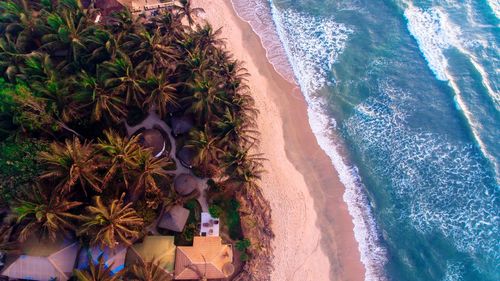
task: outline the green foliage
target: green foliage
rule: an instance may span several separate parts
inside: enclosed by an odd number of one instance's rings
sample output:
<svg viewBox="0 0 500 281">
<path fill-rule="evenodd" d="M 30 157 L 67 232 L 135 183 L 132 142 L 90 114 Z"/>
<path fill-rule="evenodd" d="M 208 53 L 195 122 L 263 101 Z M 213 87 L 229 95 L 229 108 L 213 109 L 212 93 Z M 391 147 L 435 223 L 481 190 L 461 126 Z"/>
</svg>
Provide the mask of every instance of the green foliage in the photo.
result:
<svg viewBox="0 0 500 281">
<path fill-rule="evenodd" d="M 40 152 L 48 150 L 48 145 L 45 141 L 34 139 L 24 139 L 10 138 L 0 143 L 0 189 L 2 202 L 9 201 L 13 194 L 21 187 L 30 185 L 36 180 L 38 175 L 43 171 L 43 165 L 38 161 L 37 157 Z"/>
<path fill-rule="evenodd" d="M 139 216 L 143 219 L 144 223 L 145 226 L 149 225 L 154 222 L 158 215 L 155 209 L 149 208 L 147 204 L 144 200 L 143 200 L 136 202 L 133 207 L 136 211 Z"/>
<path fill-rule="evenodd" d="M 241 252 L 243 252 L 248 248 L 250 247 L 251 243 L 249 239 L 245 238 L 245 239 L 237 241 L 235 245 L 236 249 L 237 249 Z"/>
<path fill-rule="evenodd" d="M 190 6 L 191 1 L 182 1 L 171 10 L 162 11 L 158 17 L 134 18 L 129 11 L 122 11 L 109 19 L 109 25 L 94 23 L 95 10 L 83 9 L 80 0 L 38 1 L 19 1 L 7 0 L 0 3 L 0 140 L 15 132 L 27 139 L 21 140 L 10 140 L 0 144 L 0 187 L 4 202 L 17 187 L 30 184 L 43 174 L 42 180 L 66 187 L 61 198 L 81 201 L 89 207 L 91 196 L 105 192 L 111 203 L 127 210 L 131 227 L 135 237 L 143 220 L 152 221 L 156 214 L 149 207 L 157 207 L 160 197 L 160 179 L 172 163 L 141 152 L 139 156 L 120 149 L 127 147 L 98 142 L 105 136 L 103 132 L 121 125 L 124 119 L 135 125 L 153 110 L 164 119 L 175 114 L 193 116 L 196 126 L 190 133 L 183 136 L 185 143 L 195 154 L 193 173 L 201 177 L 224 178 L 234 191 L 239 188 L 253 186 L 261 173 L 260 158 L 247 152 L 255 141 L 255 127 L 256 113 L 253 100 L 245 83 L 247 72 L 223 47 L 219 29 L 213 29 L 208 23 L 194 24 L 192 15 L 202 10 Z M 229 229 L 230 238 L 242 239 L 238 202 L 233 199 L 226 199 L 210 209 L 211 214 L 219 217 Z M 102 230 L 101 222 L 94 220 L 94 214 L 105 218 L 108 205 L 101 202 L 92 209 L 87 208 L 86 228 L 78 232 L 83 235 L 109 233 L 96 239 L 112 246 L 117 238 L 110 235 L 122 228 Z M 195 199 L 185 203 L 190 212 L 187 226 L 180 239 L 189 240 L 197 234 L 201 208 Z M 47 151 L 46 146 L 33 138 L 53 139 L 53 152 L 43 154 L 48 167 L 41 166 L 36 159 L 40 151 Z M 217 192 L 224 191 L 226 198 L 234 194 L 210 180 L 210 190 Z M 140 200 L 135 206 L 141 218 L 129 208 L 127 202 Z M 123 191 L 128 193 L 126 197 L 114 201 Z M 117 142 L 124 135 L 117 133 Z M 73 138 L 73 145 L 67 144 Z"/>
<path fill-rule="evenodd" d="M 220 206 L 216 205 L 211 205 L 209 208 L 209 212 L 211 216 L 215 218 L 219 218 L 223 212 L 222 208 Z"/>
<path fill-rule="evenodd" d="M 240 254 L 240 260 L 243 262 L 245 262 L 249 260 L 250 258 L 250 256 L 245 252 L 244 252 Z"/>
<path fill-rule="evenodd" d="M 193 241 L 194 236 L 197 234 L 197 229 L 196 224 L 192 223 L 188 223 L 190 224 L 186 224 L 184 231 L 182 233 L 182 238 L 186 241 Z"/>
<path fill-rule="evenodd" d="M 224 224 L 228 227 L 230 239 L 237 240 L 243 239 L 239 210 L 240 204 L 233 198 L 230 199 L 221 199 L 215 200 L 215 204 L 221 208 L 222 212 L 220 216 Z"/>
<path fill-rule="evenodd" d="M 198 226 L 201 221 L 201 207 L 196 199 L 191 199 L 184 204 L 184 207 L 187 208 L 190 212 L 189 216 L 184 229 L 182 233 L 176 235 L 176 245 L 191 245 L 194 236 L 198 235 L 199 231 Z"/>
</svg>

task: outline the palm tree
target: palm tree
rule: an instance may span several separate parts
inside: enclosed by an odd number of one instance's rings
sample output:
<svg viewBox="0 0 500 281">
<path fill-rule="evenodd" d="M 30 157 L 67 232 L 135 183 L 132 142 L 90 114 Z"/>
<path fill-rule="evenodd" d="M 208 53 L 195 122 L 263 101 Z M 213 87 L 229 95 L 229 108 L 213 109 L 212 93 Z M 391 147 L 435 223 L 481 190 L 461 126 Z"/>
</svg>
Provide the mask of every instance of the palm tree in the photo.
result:
<svg viewBox="0 0 500 281">
<path fill-rule="evenodd" d="M 0 14 L 2 14 L 2 18 L 0 21 L 0 33 L 8 36 L 15 42 L 17 47 L 22 50 L 28 52 L 34 47 L 39 47 L 39 42 L 34 41 L 38 39 L 37 34 L 40 29 L 41 25 L 36 14 L 26 0 L 21 0 L 17 3 L 12 1 L 4 1 L 0 2 Z"/>
<path fill-rule="evenodd" d="M 121 9 L 121 10 L 110 15 L 108 25 L 111 31 L 120 38 L 122 34 L 127 34 L 134 33 L 143 28 L 141 21 L 145 18 L 141 15 L 137 17 L 132 15 L 132 12 L 128 9 Z"/>
<path fill-rule="evenodd" d="M 86 270 L 81 270 L 75 269 L 72 274 L 75 276 L 78 281 L 119 281 L 123 275 L 124 271 L 121 271 L 117 273 L 113 273 L 110 265 L 107 265 L 104 259 L 103 255 L 98 257 L 98 262 L 96 265 L 93 261 L 91 257 L 89 257 L 89 268 Z"/>
<path fill-rule="evenodd" d="M 144 106 L 146 107 L 146 111 L 148 112 L 153 109 L 155 109 L 161 118 L 165 118 L 167 115 L 168 106 L 177 106 L 176 97 L 176 86 L 178 85 L 169 82 L 164 72 L 162 72 L 158 75 L 150 76 L 145 82 L 146 87 L 149 93 L 146 97 L 144 101 Z"/>
<path fill-rule="evenodd" d="M 243 144 L 247 144 L 256 142 L 258 138 L 254 137 L 259 133 L 254 128 L 256 127 L 255 123 L 248 120 L 245 115 L 238 114 L 227 106 L 222 117 L 214 121 L 215 132 L 220 139 L 223 147 L 224 145 L 229 143 L 240 142 Z"/>
<path fill-rule="evenodd" d="M 86 214 L 80 217 L 83 223 L 77 234 L 84 235 L 91 239 L 90 244 L 112 248 L 116 247 L 120 242 L 130 246 L 134 240 L 140 237 L 140 230 L 143 225 L 143 220 L 132 207 L 132 203 L 124 204 L 124 193 L 120 198 L 113 200 L 108 204 L 103 202 L 100 196 L 93 197 L 94 204 L 86 208 Z"/>
<path fill-rule="evenodd" d="M 151 32 L 144 30 L 137 34 L 130 34 L 125 37 L 123 47 L 137 65 L 135 67 L 142 73 L 146 73 L 151 74 L 165 68 L 174 69 L 178 55 L 176 49 L 172 47 L 169 36 L 162 35 L 161 31 L 158 28 Z"/>
<path fill-rule="evenodd" d="M 262 178 L 260 177 L 264 171 L 262 162 L 266 160 L 260 153 L 254 154 L 250 152 L 252 149 L 252 145 L 248 145 L 247 147 L 241 147 L 237 145 L 232 145 L 225 153 L 223 159 L 226 174 L 229 175 L 231 181 L 233 181 L 250 186 L 255 186 L 257 181 Z"/>
<path fill-rule="evenodd" d="M 131 281 L 169 281 L 173 280 L 173 276 L 167 272 L 159 266 L 159 261 L 155 260 L 148 262 L 143 261 L 145 260 L 139 259 L 140 260 L 138 264 L 134 264 L 129 268 L 129 272 L 131 276 Z"/>
<path fill-rule="evenodd" d="M 98 172 L 102 166 L 93 144 L 86 142 L 82 144 L 78 138 L 75 137 L 71 140 L 67 140 L 62 144 L 55 142 L 51 144 L 49 151 L 40 153 L 41 160 L 47 165 L 47 171 L 41 175 L 41 179 L 52 179 L 58 181 L 57 188 L 58 191 L 67 192 L 78 183 L 87 195 L 86 188 L 90 187 L 98 192 L 102 192 Z"/>
<path fill-rule="evenodd" d="M 118 56 L 123 56 L 124 54 L 121 50 L 119 44 L 119 36 L 114 36 L 110 31 L 97 28 L 93 31 L 93 36 L 90 36 L 83 39 L 86 46 L 89 51 L 88 55 L 85 59 L 85 61 L 90 63 L 91 66 L 94 66 L 107 60 L 114 59 Z"/>
<path fill-rule="evenodd" d="M 72 83 L 77 87 L 78 91 L 75 95 L 75 99 L 84 101 L 92 107 L 91 119 L 95 121 L 100 121 L 103 119 L 108 120 L 112 123 L 117 123 L 127 116 L 127 109 L 123 100 L 117 93 L 106 87 L 99 67 L 96 75 L 92 75 L 84 71 L 78 74 Z"/>
<path fill-rule="evenodd" d="M 177 11 L 177 15 L 181 18 L 186 18 L 190 26 L 194 23 L 193 16 L 193 15 L 197 15 L 199 13 L 205 13 L 204 9 L 200 8 L 191 8 L 191 1 L 189 0 L 179 0 L 179 5 L 174 5 L 174 9 Z"/>
<path fill-rule="evenodd" d="M 143 101 L 143 99 L 146 93 L 142 86 L 142 82 L 141 75 L 126 56 L 110 61 L 104 62 L 102 65 L 103 70 L 106 72 L 105 77 L 106 77 L 105 84 L 106 87 L 111 89 L 119 96 L 125 95 L 125 100 L 127 105 L 135 104 L 141 108 Z"/>
<path fill-rule="evenodd" d="M 12 209 L 17 218 L 17 223 L 22 225 L 22 229 L 19 238 L 22 241 L 26 240 L 33 232 L 37 232 L 43 237 L 48 237 L 52 240 L 55 241 L 58 234 L 67 232 L 69 230 L 75 230 L 75 226 L 70 219 L 77 219 L 77 216 L 68 211 L 81 205 L 81 202 L 69 201 L 60 196 L 55 192 L 49 193 L 37 185 L 30 190 L 24 191 L 22 197 L 17 199 Z"/>
<path fill-rule="evenodd" d="M 180 19 L 169 10 L 164 8 L 157 17 L 152 18 L 152 22 L 156 28 L 158 28 L 161 34 L 170 36 L 170 38 L 179 40 L 182 38 L 184 27 L 181 22 Z"/>
<path fill-rule="evenodd" d="M 118 174 L 127 188 L 129 181 L 132 175 L 132 172 L 138 168 L 138 164 L 136 160 L 139 156 L 141 149 L 137 141 L 140 136 L 136 136 L 129 139 L 121 136 L 117 133 L 113 131 L 105 131 L 104 134 L 106 138 L 103 140 L 99 140 L 97 147 L 102 151 L 104 160 L 107 162 L 108 170 L 103 180 L 103 186 L 105 186 Z"/>
<path fill-rule="evenodd" d="M 221 46 L 225 45 L 225 41 L 219 38 L 222 33 L 222 28 L 214 29 L 210 23 L 206 22 L 202 25 L 197 24 L 197 25 L 192 35 L 195 39 L 199 46 L 204 49 L 210 48 L 211 50 L 215 46 Z"/>
<path fill-rule="evenodd" d="M 55 70 L 50 62 L 50 59 L 47 59 L 42 66 L 42 70 L 45 74 L 46 79 L 29 81 L 30 87 L 37 95 L 46 99 L 49 106 L 54 106 L 56 117 L 65 123 L 69 123 L 74 120 L 78 120 L 79 112 L 78 105 L 72 98 L 70 94 L 70 90 L 67 84 L 67 80 L 60 79 L 60 76 Z"/>
<path fill-rule="evenodd" d="M 189 135 L 189 139 L 186 143 L 186 147 L 194 150 L 196 154 L 193 160 L 194 164 L 199 167 L 205 170 L 208 169 L 210 164 L 215 164 L 218 159 L 218 155 L 221 151 L 217 146 L 217 138 L 213 137 L 210 133 L 207 125 L 205 125 L 204 131 L 192 130 Z"/>
<path fill-rule="evenodd" d="M 42 36 L 42 49 L 57 55 L 57 51 L 65 53 L 69 64 L 80 63 L 79 58 L 88 51 L 85 43 L 88 39 L 87 38 L 92 37 L 95 29 L 95 25 L 89 24 L 94 18 L 96 11 L 92 9 L 84 10 L 79 0 L 65 0 L 60 2 L 57 11 L 49 14 L 47 17 L 47 27 L 51 31 Z"/>
<path fill-rule="evenodd" d="M 182 77 L 181 78 L 189 82 L 194 80 L 197 75 L 201 75 L 204 71 L 208 69 L 211 62 L 208 58 L 206 50 L 197 47 L 192 50 L 188 50 L 183 60 L 180 65 L 181 73 Z"/>
<path fill-rule="evenodd" d="M 25 58 L 26 54 L 22 53 L 22 51 L 18 48 L 10 37 L 0 37 L 0 74 L 10 81 L 14 83 L 16 77 L 20 72 L 20 67 Z"/>
<path fill-rule="evenodd" d="M 0 253 L 15 253 L 19 252 L 19 244 L 17 240 L 12 240 L 13 227 L 6 225 L 2 225 L 0 228 Z"/>
<path fill-rule="evenodd" d="M 193 94 L 182 99 L 181 100 L 190 104 L 188 111 L 194 114 L 198 122 L 205 123 L 210 120 L 211 120 L 214 113 L 218 111 L 218 105 L 226 103 L 225 94 L 222 83 L 208 71 L 204 71 L 201 75 L 197 75 L 193 82 L 187 82 L 186 85 L 193 93 Z"/>
<path fill-rule="evenodd" d="M 171 169 L 174 164 L 170 158 L 166 157 L 154 157 L 150 149 L 142 149 L 137 158 L 136 159 L 138 167 L 135 171 L 134 175 L 136 179 L 132 187 L 132 198 L 136 198 L 144 192 L 149 193 L 157 193 L 160 189 L 160 179 L 166 179 L 168 175 L 167 170 Z"/>
</svg>

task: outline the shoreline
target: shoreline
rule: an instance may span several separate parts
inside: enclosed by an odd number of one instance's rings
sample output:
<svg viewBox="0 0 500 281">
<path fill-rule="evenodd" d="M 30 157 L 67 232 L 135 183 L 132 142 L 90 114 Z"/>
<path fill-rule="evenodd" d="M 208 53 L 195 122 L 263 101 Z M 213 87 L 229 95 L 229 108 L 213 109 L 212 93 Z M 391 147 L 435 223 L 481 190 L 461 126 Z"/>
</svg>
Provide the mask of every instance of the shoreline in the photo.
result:
<svg viewBox="0 0 500 281">
<path fill-rule="evenodd" d="M 307 104 L 298 86 L 285 80 L 268 60 L 260 38 L 254 33 L 249 24 L 236 15 L 231 2 L 218 3 L 208 0 L 194 0 L 194 6 L 205 8 L 206 18 L 216 28 L 223 27 L 223 37 L 227 42 L 227 48 L 240 60 L 244 61 L 250 75 L 249 84 L 260 112 L 258 123 L 261 134 L 260 150 L 268 160 L 264 164 L 267 171 L 264 175 L 261 186 L 264 197 L 271 203 L 273 222 L 272 228 L 276 236 L 273 242 L 274 253 L 272 280 L 364 280 L 365 271 L 354 235 L 354 225 L 343 198 L 345 188 L 342 184 L 329 158 L 319 145 L 308 121 Z"/>
</svg>

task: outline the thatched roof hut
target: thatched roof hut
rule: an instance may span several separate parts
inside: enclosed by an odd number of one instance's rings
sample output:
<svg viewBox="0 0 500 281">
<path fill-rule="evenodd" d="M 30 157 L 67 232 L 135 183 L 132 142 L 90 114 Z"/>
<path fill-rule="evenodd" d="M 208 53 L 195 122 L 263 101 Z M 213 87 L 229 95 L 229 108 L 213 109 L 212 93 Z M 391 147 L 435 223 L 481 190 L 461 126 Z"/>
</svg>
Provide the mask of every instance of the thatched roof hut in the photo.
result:
<svg viewBox="0 0 500 281">
<path fill-rule="evenodd" d="M 174 136 L 177 136 L 181 134 L 184 134 L 190 131 L 194 126 L 194 121 L 192 117 L 188 115 L 182 115 L 184 116 L 176 117 L 172 117 L 171 123 L 172 125 L 172 132 Z"/>
<path fill-rule="evenodd" d="M 193 149 L 183 146 L 177 153 L 177 158 L 181 163 L 181 164 L 187 168 L 193 168 L 193 159 L 195 158 L 196 154 L 196 153 Z"/>
<path fill-rule="evenodd" d="M 152 262 L 154 261 L 158 263 L 159 268 L 167 273 L 173 273 L 174 269 L 175 253 L 176 247 L 174 243 L 174 236 L 147 236 L 142 243 L 135 244 L 129 247 L 126 258 L 126 264 L 128 268 L 131 265 L 140 263 L 141 259 L 144 262 Z"/>
<path fill-rule="evenodd" d="M 184 173 L 179 175 L 174 179 L 174 188 L 178 194 L 186 196 L 190 194 L 194 191 L 198 189 L 198 183 L 197 179 L 193 176 L 189 174 Z"/>
<path fill-rule="evenodd" d="M 139 137 L 139 142 L 143 147 L 148 148 L 152 148 L 152 152 L 155 157 L 159 157 L 167 152 L 169 141 L 168 136 L 166 136 L 159 130 L 155 128 L 151 129 L 147 129 L 142 132 Z"/>
<path fill-rule="evenodd" d="M 179 205 L 176 205 L 169 210 L 169 211 L 164 213 L 161 219 L 158 224 L 158 227 L 178 232 L 182 232 L 189 216 L 189 210 Z"/>
</svg>

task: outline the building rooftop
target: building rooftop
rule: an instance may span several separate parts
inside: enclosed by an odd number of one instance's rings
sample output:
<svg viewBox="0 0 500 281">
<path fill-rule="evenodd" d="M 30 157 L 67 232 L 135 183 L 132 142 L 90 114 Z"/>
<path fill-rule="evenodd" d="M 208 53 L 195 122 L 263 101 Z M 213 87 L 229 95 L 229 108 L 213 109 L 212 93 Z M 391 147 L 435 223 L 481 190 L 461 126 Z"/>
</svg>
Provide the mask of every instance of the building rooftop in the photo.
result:
<svg viewBox="0 0 500 281">
<path fill-rule="evenodd" d="M 189 216 L 189 210 L 179 205 L 176 205 L 168 211 L 164 213 L 157 226 L 164 229 L 172 230 L 178 232 L 182 232 Z"/>
<path fill-rule="evenodd" d="M 22 255 L 15 260 L 3 270 L 2 275 L 7 276 L 12 279 L 22 279 L 46 281 L 56 278 L 61 281 L 68 280 L 72 274 L 78 252 L 79 247 L 78 243 L 63 239 L 59 239 L 55 242 L 48 240 L 39 240 L 36 238 L 32 238 L 21 245 Z"/>
<path fill-rule="evenodd" d="M 174 269 L 175 253 L 176 247 L 174 243 L 174 236 L 147 236 L 142 243 L 135 244 L 130 247 L 127 253 L 126 261 L 126 265 L 128 266 L 139 263 L 139 259 L 145 262 L 157 262 L 160 268 L 168 273 L 173 273 Z"/>
<path fill-rule="evenodd" d="M 234 267 L 232 265 L 233 256 L 232 247 L 229 245 L 222 244 L 222 239 L 219 237 L 212 236 L 210 237 L 194 237 L 193 246 L 179 246 L 176 251 L 175 272 L 175 280 L 186 280 L 199 279 L 204 277 L 208 279 L 221 279 L 226 278 L 233 274 Z"/>
</svg>

